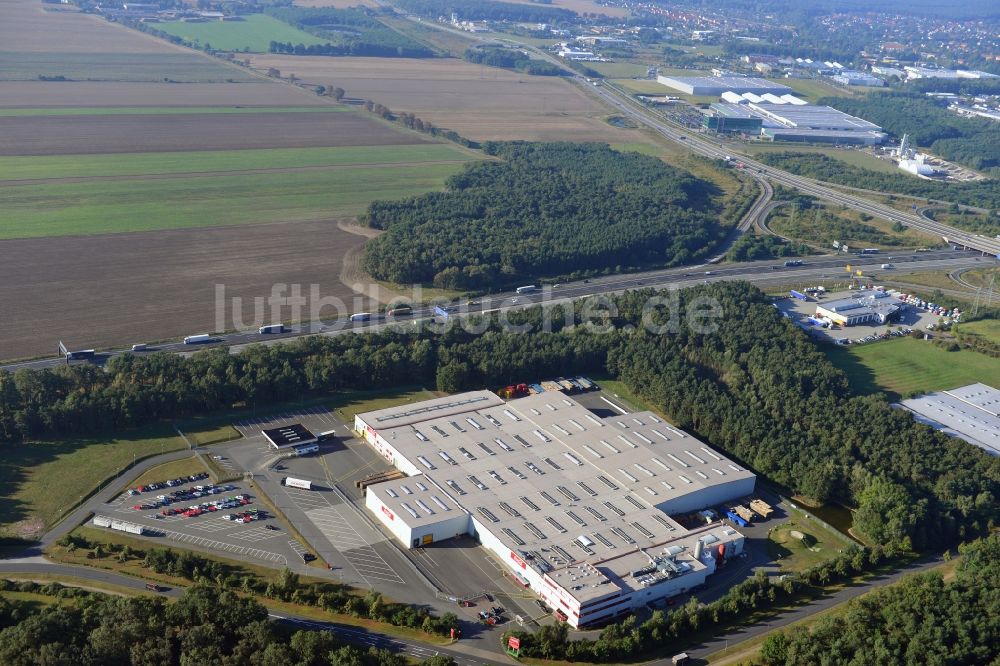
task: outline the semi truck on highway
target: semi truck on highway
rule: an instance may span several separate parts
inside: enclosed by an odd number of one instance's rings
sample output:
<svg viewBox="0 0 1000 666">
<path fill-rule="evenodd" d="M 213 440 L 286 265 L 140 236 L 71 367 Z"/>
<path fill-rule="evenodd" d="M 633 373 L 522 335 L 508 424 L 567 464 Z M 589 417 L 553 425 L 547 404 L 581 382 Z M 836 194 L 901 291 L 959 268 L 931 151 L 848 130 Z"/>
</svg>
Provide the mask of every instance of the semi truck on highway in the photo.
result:
<svg viewBox="0 0 1000 666">
<path fill-rule="evenodd" d="M 209 334 L 197 334 L 195 335 L 187 336 L 183 339 L 183 343 L 187 345 L 194 344 L 206 343 L 212 340 L 212 336 Z"/>
<path fill-rule="evenodd" d="M 65 355 L 67 360 L 75 360 L 87 358 L 93 358 L 96 354 L 96 350 L 92 349 L 83 350 L 67 351 Z"/>
<path fill-rule="evenodd" d="M 258 333 L 262 335 L 267 334 L 279 334 L 285 332 L 285 328 L 283 324 L 274 324 L 262 326 L 258 329 Z"/>
<path fill-rule="evenodd" d="M 291 477 L 284 477 L 281 481 L 282 486 L 307 490 L 312 490 L 312 485 L 310 481 L 306 480 L 298 479 Z"/>
<path fill-rule="evenodd" d="M 537 285 L 527 285 L 516 288 L 516 294 L 526 294 L 531 293 L 537 290 Z"/>
<path fill-rule="evenodd" d="M 371 313 L 355 313 L 350 316 L 350 321 L 369 321 L 372 317 Z"/>
</svg>

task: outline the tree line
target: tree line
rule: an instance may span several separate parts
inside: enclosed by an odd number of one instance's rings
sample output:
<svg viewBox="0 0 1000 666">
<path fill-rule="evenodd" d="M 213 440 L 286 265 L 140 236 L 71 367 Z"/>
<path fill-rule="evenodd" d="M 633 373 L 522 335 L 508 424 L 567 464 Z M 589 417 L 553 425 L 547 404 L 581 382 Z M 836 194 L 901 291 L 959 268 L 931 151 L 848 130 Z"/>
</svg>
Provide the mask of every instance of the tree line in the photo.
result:
<svg viewBox="0 0 1000 666">
<path fill-rule="evenodd" d="M 511 324 L 532 324 L 536 333 L 509 332 L 494 315 L 472 318 L 484 328 L 482 334 L 453 327 L 441 334 L 409 325 L 365 334 L 301 338 L 282 345 L 250 347 L 237 355 L 218 348 L 185 357 L 163 353 L 115 356 L 102 368 L 86 364 L 0 374 L 0 434 L 9 446 L 32 446 L 32 438 L 88 433 L 252 405 L 257 407 L 324 392 L 423 383 L 449 392 L 515 383 L 552 375 L 609 373 L 684 428 L 791 492 L 855 508 L 855 528 L 873 542 L 920 550 L 968 538 L 995 527 L 1000 493 L 1000 460 L 965 442 L 916 422 L 909 414 L 892 408 L 882 396 L 853 396 L 846 378 L 800 330 L 783 319 L 768 297 L 747 283 L 716 283 L 673 292 L 632 291 L 609 300 L 615 310 L 583 316 L 593 300 L 508 314 Z M 713 298 L 721 313 L 714 334 L 698 333 L 683 316 L 675 322 L 667 312 L 698 312 L 700 297 Z M 646 321 L 674 327 L 673 333 L 652 335 L 644 328 Z M 678 305 L 646 310 L 651 298 L 671 299 L 676 294 Z M 551 333 L 538 330 L 546 317 L 551 319 Z M 591 329 L 598 324 L 609 327 L 607 333 Z"/>
<path fill-rule="evenodd" d="M 404 200 L 372 202 L 362 220 L 366 225 L 386 232 L 365 245 L 364 268 L 375 278 L 400 283 L 432 283 L 437 287 L 460 290 L 489 288 L 546 275 L 612 270 L 649 265 L 670 266 L 705 258 L 724 233 L 714 186 L 648 155 L 618 152 L 603 144 L 489 142 L 482 145 L 484 153 L 501 159 L 474 163 L 447 181 L 447 190 Z"/>
<path fill-rule="evenodd" d="M 347 585 L 332 583 L 302 583 L 298 575 L 285 568 L 272 580 L 238 566 L 223 563 L 190 551 L 151 547 L 143 550 L 120 544 L 103 542 L 71 533 L 57 542 L 70 553 L 86 552 L 87 559 L 100 560 L 107 557 L 114 557 L 120 562 L 138 561 L 146 569 L 154 573 L 186 579 L 196 584 L 205 584 L 246 594 L 318 608 L 331 612 L 422 631 L 431 634 L 448 635 L 451 629 L 458 626 L 457 617 L 452 613 L 434 617 L 427 608 L 385 600 L 379 592 L 370 589 L 365 596 Z"/>
<path fill-rule="evenodd" d="M 561 76 L 566 72 L 560 67 L 552 63 L 536 58 L 532 58 L 522 51 L 510 48 L 494 47 L 482 47 L 465 50 L 464 59 L 469 62 L 502 68 L 511 69 L 531 75 L 552 76 Z"/>
<path fill-rule="evenodd" d="M 511 21 L 537 23 L 577 23 L 577 16 L 572 10 L 540 4 L 523 4 L 490 0 L 399 0 L 393 4 L 406 11 L 431 18 L 443 17 L 448 18 L 454 13 L 461 19 L 472 20 Z"/>
<path fill-rule="evenodd" d="M 163 597 L 126 597 L 63 587 L 57 583 L 42 585 L 30 581 L 18 583 L 0 579 L 0 591 L 25 592 L 50 596 L 56 603 L 43 605 L 0 596 L 0 662 L 8 666 L 34 666 L 38 664 L 93 666 L 123 665 L 144 666 L 180 666 L 198 664 L 226 666 L 285 666 L 292 664 L 315 666 L 407 666 L 411 663 L 404 655 L 373 647 L 366 649 L 341 643 L 332 632 L 320 630 L 294 630 L 268 621 L 268 610 L 255 599 L 201 583 L 187 588 L 181 598 L 169 604 Z M 451 657 L 436 656 L 422 662 L 420 666 L 455 666 Z"/>
<path fill-rule="evenodd" d="M 990 171 L 996 167 L 1000 175 L 1000 133 L 993 122 L 987 119 L 958 116 L 945 108 L 938 102 L 920 93 L 877 92 L 861 97 L 825 97 L 818 102 L 878 124 L 899 137 L 907 133 L 914 143 L 945 159 L 964 164 L 975 169 Z"/>
<path fill-rule="evenodd" d="M 822 664 L 836 664 L 874 666 L 923 666 L 927 664 L 954 665 L 995 663 L 1000 653 L 1000 557 L 1000 536 L 994 535 L 959 549 L 962 557 L 952 582 L 946 584 L 940 573 L 933 572 L 906 577 L 898 584 L 881 588 L 850 602 L 846 610 L 821 619 L 814 627 L 782 631 L 769 635 L 762 645 L 759 656 L 764 666 L 806 666 Z"/>
<path fill-rule="evenodd" d="M 368 11 L 360 8 L 339 9 L 330 7 L 312 8 L 285 6 L 273 6 L 265 9 L 265 14 L 329 41 L 325 44 L 311 46 L 271 41 L 270 52 L 300 55 L 337 55 L 423 58 L 436 56 L 435 52 L 424 45 L 394 30 L 380 21 Z"/>
</svg>

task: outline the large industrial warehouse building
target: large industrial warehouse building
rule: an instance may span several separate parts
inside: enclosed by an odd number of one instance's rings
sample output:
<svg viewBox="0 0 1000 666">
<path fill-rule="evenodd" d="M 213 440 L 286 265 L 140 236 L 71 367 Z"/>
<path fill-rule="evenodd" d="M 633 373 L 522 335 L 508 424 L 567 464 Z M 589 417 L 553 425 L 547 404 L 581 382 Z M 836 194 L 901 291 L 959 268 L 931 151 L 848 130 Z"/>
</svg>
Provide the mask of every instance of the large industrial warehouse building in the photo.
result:
<svg viewBox="0 0 1000 666">
<path fill-rule="evenodd" d="M 716 522 L 688 530 L 668 515 L 692 512 L 751 494 L 756 476 L 650 412 L 601 418 L 569 397 L 557 392 L 546 392 L 508 402 L 485 390 L 357 415 L 354 426 L 359 435 L 408 477 L 367 486 L 365 504 L 407 549 L 466 534 L 472 534 L 509 569 L 511 578 L 549 602 L 559 617 L 575 627 L 589 625 L 698 586 L 726 559 L 742 552 L 744 537 L 732 527 Z"/>
<path fill-rule="evenodd" d="M 719 96 L 728 91 L 733 91 L 739 93 L 753 93 L 757 95 L 763 95 L 767 93 L 782 95 L 794 92 L 790 87 L 761 78 L 732 76 L 695 76 L 691 77 L 669 76 L 660 75 L 656 78 L 660 84 L 689 95 L 708 96 Z"/>
<path fill-rule="evenodd" d="M 772 140 L 860 145 L 876 145 L 884 142 L 885 134 L 880 127 L 868 121 L 849 115 L 831 107 L 794 103 L 780 97 L 780 103 L 764 101 L 756 102 L 746 100 L 744 96 L 740 96 L 741 102 L 723 101 L 711 104 L 703 124 L 707 128 L 714 131 L 725 131 L 738 123 L 749 127 L 751 122 L 756 121 L 758 130 L 761 135 Z M 736 100 L 736 95 L 723 95 L 724 100 Z"/>
</svg>

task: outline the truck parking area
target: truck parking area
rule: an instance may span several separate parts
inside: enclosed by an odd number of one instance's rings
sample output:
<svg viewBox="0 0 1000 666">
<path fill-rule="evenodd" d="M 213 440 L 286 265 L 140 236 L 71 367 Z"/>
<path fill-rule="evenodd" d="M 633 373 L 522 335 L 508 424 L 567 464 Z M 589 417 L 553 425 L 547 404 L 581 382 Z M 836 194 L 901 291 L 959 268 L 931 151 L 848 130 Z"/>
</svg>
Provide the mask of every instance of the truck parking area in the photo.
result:
<svg viewBox="0 0 1000 666">
<path fill-rule="evenodd" d="M 888 325 L 884 324 L 873 325 L 862 324 L 845 327 L 825 328 L 810 324 L 809 319 L 816 313 L 816 305 L 848 297 L 852 292 L 842 292 L 808 295 L 810 300 L 805 301 L 790 297 L 779 300 L 774 304 L 794 323 L 800 326 L 810 334 L 826 341 L 841 344 L 837 340 L 864 340 L 886 332 L 888 326 L 895 328 L 903 327 L 924 332 L 928 324 L 936 323 L 939 319 L 938 315 L 910 306 L 901 312 L 898 320 Z"/>
</svg>

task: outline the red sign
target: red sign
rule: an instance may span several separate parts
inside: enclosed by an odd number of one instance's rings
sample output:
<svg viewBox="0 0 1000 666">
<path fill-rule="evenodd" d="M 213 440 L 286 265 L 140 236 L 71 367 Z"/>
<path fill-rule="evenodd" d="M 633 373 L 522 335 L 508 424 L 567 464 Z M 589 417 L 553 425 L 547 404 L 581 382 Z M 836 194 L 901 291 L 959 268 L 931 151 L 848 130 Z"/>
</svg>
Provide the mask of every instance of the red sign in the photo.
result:
<svg viewBox="0 0 1000 666">
<path fill-rule="evenodd" d="M 384 505 L 380 507 L 382 511 L 390 520 L 394 520 L 394 516 L 392 512 L 386 507 Z"/>
<path fill-rule="evenodd" d="M 519 650 L 520 646 L 520 640 L 518 637 L 510 636 L 508 640 L 508 647 L 515 650 Z"/>
<path fill-rule="evenodd" d="M 527 568 L 526 562 L 519 556 L 515 552 L 511 551 L 510 554 L 511 559 L 515 561 L 523 570 Z"/>
</svg>

